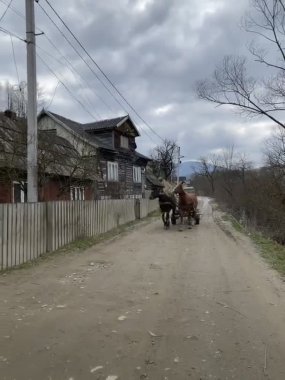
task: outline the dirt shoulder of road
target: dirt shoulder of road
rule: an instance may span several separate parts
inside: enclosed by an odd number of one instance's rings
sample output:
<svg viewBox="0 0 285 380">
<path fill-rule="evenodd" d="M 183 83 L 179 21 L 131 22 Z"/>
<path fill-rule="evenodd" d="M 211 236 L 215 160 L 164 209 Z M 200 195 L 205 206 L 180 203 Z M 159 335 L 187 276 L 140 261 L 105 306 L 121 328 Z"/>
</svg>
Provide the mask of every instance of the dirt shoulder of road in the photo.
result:
<svg viewBox="0 0 285 380">
<path fill-rule="evenodd" d="M 270 239 L 263 236 L 262 233 L 247 230 L 239 221 L 230 214 L 221 210 L 217 204 L 213 202 L 213 215 L 216 222 L 224 232 L 234 240 L 239 240 L 245 237 L 249 238 L 254 244 L 260 256 L 274 269 L 281 275 L 283 281 L 285 281 L 285 247 Z"/>
</svg>

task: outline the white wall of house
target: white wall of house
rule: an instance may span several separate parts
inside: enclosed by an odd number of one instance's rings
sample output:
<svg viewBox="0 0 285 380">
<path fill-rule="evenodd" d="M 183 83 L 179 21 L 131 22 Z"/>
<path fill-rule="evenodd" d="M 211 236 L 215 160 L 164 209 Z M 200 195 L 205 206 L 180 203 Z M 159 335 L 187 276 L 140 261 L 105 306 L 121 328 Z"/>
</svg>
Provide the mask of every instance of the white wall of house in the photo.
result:
<svg viewBox="0 0 285 380">
<path fill-rule="evenodd" d="M 49 116 L 45 115 L 39 120 L 38 125 L 38 130 L 56 130 L 57 135 L 65 139 L 74 146 L 74 148 L 78 151 L 80 155 L 96 155 L 96 148 L 90 144 L 78 135 L 77 135 L 67 127 L 67 128 L 60 124 L 56 122 Z"/>
</svg>

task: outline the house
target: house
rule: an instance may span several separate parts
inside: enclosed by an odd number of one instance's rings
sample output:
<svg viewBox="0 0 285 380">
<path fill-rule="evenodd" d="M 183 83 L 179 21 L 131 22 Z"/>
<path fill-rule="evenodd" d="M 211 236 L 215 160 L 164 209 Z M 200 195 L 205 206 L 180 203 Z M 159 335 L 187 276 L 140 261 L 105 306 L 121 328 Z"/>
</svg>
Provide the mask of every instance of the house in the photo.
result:
<svg viewBox="0 0 285 380">
<path fill-rule="evenodd" d="M 83 156 L 86 144 L 92 144 L 96 149 L 96 154 L 99 177 L 96 183 L 96 198 L 140 198 L 144 197 L 146 184 L 145 169 L 150 159 L 136 151 L 136 139 L 140 135 L 135 125 L 128 114 L 120 117 L 83 124 L 43 109 L 38 118 L 38 128 L 43 131 L 55 130 L 57 135 L 69 141 Z"/>
<path fill-rule="evenodd" d="M 94 199 L 95 195 L 95 189 L 94 185 L 97 179 L 97 170 L 94 169 L 94 156 L 96 149 L 92 146 L 89 150 L 89 155 L 82 156 L 69 141 L 58 135 L 55 130 L 48 130 L 46 131 L 39 131 L 38 138 L 38 171 L 39 201 Z M 15 114 L 9 111 L 5 111 L 5 113 L 0 113 L 0 203 L 26 202 L 27 196 L 27 176 L 26 169 L 27 143 L 27 129 L 26 120 L 17 118 Z"/>
</svg>

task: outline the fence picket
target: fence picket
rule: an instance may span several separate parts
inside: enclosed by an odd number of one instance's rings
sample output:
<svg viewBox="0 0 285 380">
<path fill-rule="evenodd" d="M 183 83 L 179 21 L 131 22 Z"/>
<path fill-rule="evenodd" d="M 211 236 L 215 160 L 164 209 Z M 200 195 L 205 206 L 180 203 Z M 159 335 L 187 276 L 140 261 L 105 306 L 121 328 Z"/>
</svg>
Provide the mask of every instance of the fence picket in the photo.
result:
<svg viewBox="0 0 285 380">
<path fill-rule="evenodd" d="M 129 222 L 135 220 L 135 199 L 118 199 L 114 200 L 80 201 L 65 201 L 41 203 L 21 204 L 4 204 L 0 205 L 0 270 L 12 267 L 34 259 L 47 252 L 54 251 L 63 246 L 79 238 L 96 236 L 111 230 L 121 225 Z M 154 200 L 140 199 L 139 210 L 140 217 L 144 217 L 158 208 L 158 202 Z"/>
</svg>

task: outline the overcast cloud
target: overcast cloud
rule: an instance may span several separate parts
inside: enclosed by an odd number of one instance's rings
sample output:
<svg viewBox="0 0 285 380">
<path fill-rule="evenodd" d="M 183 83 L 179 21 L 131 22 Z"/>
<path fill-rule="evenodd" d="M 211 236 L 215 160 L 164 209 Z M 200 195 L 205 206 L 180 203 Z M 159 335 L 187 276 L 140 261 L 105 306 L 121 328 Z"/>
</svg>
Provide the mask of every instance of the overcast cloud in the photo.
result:
<svg viewBox="0 0 285 380">
<path fill-rule="evenodd" d="M 49 0 L 94 58 L 142 117 L 164 138 L 172 138 L 177 140 L 185 159 L 195 159 L 213 152 L 217 152 L 233 144 L 251 160 L 260 164 L 263 139 L 270 135 L 271 127 L 267 120 L 242 118 L 229 108 L 216 108 L 212 105 L 198 100 L 194 91 L 195 81 L 209 76 L 225 54 L 248 54 L 246 47 L 251 37 L 240 28 L 240 19 L 249 8 L 249 0 L 63 0 L 59 1 Z M 38 54 L 65 84 L 74 96 L 81 101 L 90 113 L 86 112 L 66 90 L 61 83 L 57 88 L 58 80 L 38 58 L 38 81 L 46 96 L 46 105 L 52 111 L 81 122 L 93 121 L 90 112 L 96 119 L 112 117 L 128 112 L 140 129 L 141 137 L 138 141 L 139 150 L 147 155 L 151 148 L 161 141 L 125 106 L 125 111 L 102 86 L 38 6 L 36 3 L 36 24 L 46 35 L 37 37 Z M 12 83 L 17 83 L 16 69 L 12 57 L 11 41 L 9 36 L 0 33 L 0 82 L 4 83 L 8 80 Z M 17 10 L 24 14 L 23 0 L 13 0 L 12 6 L 1 22 L 0 26 L 25 38 L 25 19 L 13 12 Z M 20 80 L 25 80 L 25 43 L 13 38 L 16 59 Z M 82 78 L 68 68 L 67 63 L 61 55 L 49 42 L 46 37 L 53 41 L 64 57 L 68 59 Z M 6 7 L 7 0 L 0 0 L 0 18 Z M 83 55 L 96 74 L 101 75 L 92 63 L 81 50 Z M 38 2 L 56 19 L 44 0 Z M 69 39 L 71 38 L 61 24 L 56 21 Z"/>
</svg>

